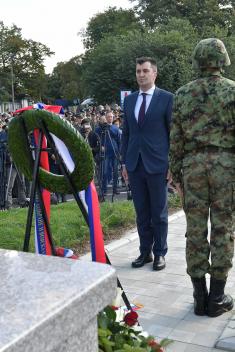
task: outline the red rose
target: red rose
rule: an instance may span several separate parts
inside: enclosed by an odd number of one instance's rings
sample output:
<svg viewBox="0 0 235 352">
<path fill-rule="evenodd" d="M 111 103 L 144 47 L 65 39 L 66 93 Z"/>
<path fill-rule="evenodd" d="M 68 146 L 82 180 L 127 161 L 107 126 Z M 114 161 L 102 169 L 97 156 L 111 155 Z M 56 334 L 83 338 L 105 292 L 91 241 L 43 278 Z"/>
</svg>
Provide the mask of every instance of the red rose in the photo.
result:
<svg viewBox="0 0 235 352">
<path fill-rule="evenodd" d="M 148 345 L 153 348 L 153 351 L 159 352 L 163 352 L 163 350 L 160 345 L 161 344 L 157 343 L 153 338 L 152 340 L 148 341 Z"/>
<path fill-rule="evenodd" d="M 124 318 L 125 325 L 126 324 L 128 325 L 131 326 L 135 325 L 138 321 L 138 314 L 134 311 L 130 311 L 132 312 L 127 313 Z"/>
<path fill-rule="evenodd" d="M 120 309 L 117 307 L 112 305 L 111 307 L 113 311 L 114 309 L 114 311 Z"/>
<path fill-rule="evenodd" d="M 159 344 L 153 339 L 148 341 L 148 345 L 152 347 L 159 347 Z"/>
</svg>

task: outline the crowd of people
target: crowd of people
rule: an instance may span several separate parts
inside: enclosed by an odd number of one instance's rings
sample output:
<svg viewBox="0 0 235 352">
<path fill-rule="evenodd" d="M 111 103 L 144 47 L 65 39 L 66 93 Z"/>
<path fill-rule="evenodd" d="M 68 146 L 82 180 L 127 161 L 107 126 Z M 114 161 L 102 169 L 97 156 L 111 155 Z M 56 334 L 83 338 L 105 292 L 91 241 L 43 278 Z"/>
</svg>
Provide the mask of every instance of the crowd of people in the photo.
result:
<svg viewBox="0 0 235 352">
<path fill-rule="evenodd" d="M 62 117 L 71 123 L 79 132 L 90 146 L 92 151 L 95 162 L 95 178 L 98 188 L 100 200 L 104 201 L 107 194 L 107 188 L 108 184 L 112 183 L 112 195 L 119 194 L 118 185 L 121 180 L 120 150 L 122 127 L 122 112 L 120 107 L 116 103 L 111 106 L 107 105 L 103 105 L 95 106 L 87 106 L 77 109 L 76 113 L 72 111 L 66 111 Z M 13 195 L 16 199 L 19 206 L 24 207 L 28 205 L 30 190 L 30 184 L 19 171 L 11 159 L 7 146 L 7 132 L 8 124 L 13 115 L 7 112 L 0 115 L 0 203 L 0 208 L 5 209 L 10 209 L 13 205 Z M 66 202 L 68 195 L 56 193 L 52 193 L 51 198 L 53 205 L 62 202 Z M 59 174 L 60 172 L 56 161 L 49 153 L 49 160 L 51 172 Z"/>
<path fill-rule="evenodd" d="M 122 128 L 122 112 L 120 107 L 116 104 L 110 106 L 106 104 L 104 107 L 103 105 L 88 107 L 77 113 L 66 112 L 64 118 L 70 122 L 80 133 L 91 148 L 95 163 L 95 178 L 98 188 L 100 201 L 104 201 L 107 194 L 107 186 L 112 183 L 112 194 L 115 195 L 120 193 L 118 189 L 119 182 L 122 179 L 121 174 L 120 151 Z"/>
<path fill-rule="evenodd" d="M 0 209 L 8 209 L 12 208 L 13 204 L 13 197 L 16 196 L 17 198 L 17 202 L 20 207 L 27 207 L 29 203 L 29 199 L 30 183 L 25 178 L 23 174 L 18 170 L 16 166 L 13 162 L 8 149 L 8 136 L 7 131 L 9 122 L 13 115 L 12 113 L 6 112 L 0 115 Z"/>
</svg>

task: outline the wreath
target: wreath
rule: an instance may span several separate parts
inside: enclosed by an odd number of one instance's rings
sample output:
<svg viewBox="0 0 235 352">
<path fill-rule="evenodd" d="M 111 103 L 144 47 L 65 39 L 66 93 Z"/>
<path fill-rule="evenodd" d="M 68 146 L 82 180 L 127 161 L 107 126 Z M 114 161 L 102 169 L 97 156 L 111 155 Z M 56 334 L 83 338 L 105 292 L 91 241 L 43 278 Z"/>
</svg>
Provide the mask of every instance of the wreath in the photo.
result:
<svg viewBox="0 0 235 352">
<path fill-rule="evenodd" d="M 93 178 L 94 168 L 94 163 L 91 149 L 80 134 L 70 123 L 59 116 L 44 110 L 27 110 L 12 119 L 9 125 L 8 132 L 8 140 L 9 150 L 16 166 L 30 181 L 33 177 L 33 170 L 34 162 L 32 157 L 32 153 L 29 147 L 29 133 L 36 129 L 40 129 L 42 122 L 47 126 L 48 131 L 64 142 L 70 153 L 74 162 L 75 167 L 70 176 L 78 192 L 87 188 Z M 64 175 L 53 174 L 39 166 L 39 179 L 41 186 L 52 192 L 68 193 L 72 191 L 70 186 Z"/>
</svg>

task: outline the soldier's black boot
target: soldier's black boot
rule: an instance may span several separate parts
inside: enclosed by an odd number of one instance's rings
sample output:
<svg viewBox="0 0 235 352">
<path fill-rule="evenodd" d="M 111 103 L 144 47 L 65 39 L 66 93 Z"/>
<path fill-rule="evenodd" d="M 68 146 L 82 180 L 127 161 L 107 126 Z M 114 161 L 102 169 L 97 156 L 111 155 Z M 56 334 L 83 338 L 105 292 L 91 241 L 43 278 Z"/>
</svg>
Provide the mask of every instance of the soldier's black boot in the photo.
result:
<svg viewBox="0 0 235 352">
<path fill-rule="evenodd" d="M 232 310 L 234 304 L 233 302 L 233 298 L 229 295 L 225 295 L 224 293 L 224 289 L 226 284 L 226 280 L 219 280 L 212 277 L 211 276 L 210 285 L 210 290 L 208 302 L 208 316 L 211 317 L 215 317 L 219 316 L 228 311 Z"/>
<path fill-rule="evenodd" d="M 207 286 L 206 285 L 206 281 L 205 277 L 199 278 L 192 278 L 191 276 L 191 280 L 193 285 L 194 293 L 193 291 L 194 303 L 194 313 L 197 315 L 203 316 L 203 315 L 207 314 L 208 294 Z"/>
</svg>

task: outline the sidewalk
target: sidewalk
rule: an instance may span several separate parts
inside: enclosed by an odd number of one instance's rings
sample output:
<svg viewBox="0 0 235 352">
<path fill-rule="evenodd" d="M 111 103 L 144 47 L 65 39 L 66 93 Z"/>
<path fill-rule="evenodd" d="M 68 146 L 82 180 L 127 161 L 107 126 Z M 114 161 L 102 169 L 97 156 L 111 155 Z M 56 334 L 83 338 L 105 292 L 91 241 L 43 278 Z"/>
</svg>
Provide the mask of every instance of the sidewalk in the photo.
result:
<svg viewBox="0 0 235 352">
<path fill-rule="evenodd" d="M 146 265 L 142 268 L 136 269 L 131 268 L 131 261 L 135 259 L 139 253 L 138 248 L 139 242 L 136 230 L 129 232 L 121 239 L 106 246 L 107 253 L 114 267 L 116 268 L 118 276 L 131 303 L 139 303 L 144 306 L 138 311 L 140 323 L 146 331 L 159 339 L 166 338 L 166 337 L 175 341 L 167 348 L 167 352 L 204 352 L 235 351 L 235 317 L 233 318 L 234 310 L 216 318 L 210 318 L 206 316 L 195 316 L 193 312 L 193 302 L 191 281 L 185 270 L 186 266 L 185 257 L 185 233 L 186 225 L 184 213 L 181 211 L 169 217 L 169 229 L 168 242 L 169 250 L 166 258 L 167 268 L 159 272 L 153 272 L 151 263 Z M 226 291 L 235 297 L 235 267 L 230 272 Z"/>
</svg>

